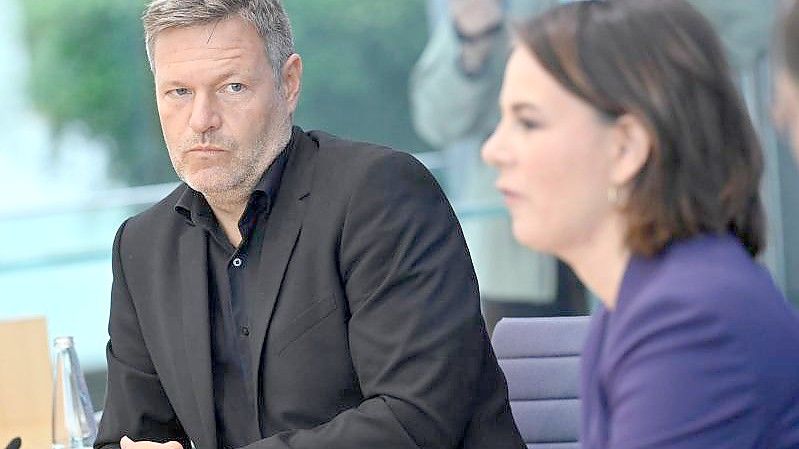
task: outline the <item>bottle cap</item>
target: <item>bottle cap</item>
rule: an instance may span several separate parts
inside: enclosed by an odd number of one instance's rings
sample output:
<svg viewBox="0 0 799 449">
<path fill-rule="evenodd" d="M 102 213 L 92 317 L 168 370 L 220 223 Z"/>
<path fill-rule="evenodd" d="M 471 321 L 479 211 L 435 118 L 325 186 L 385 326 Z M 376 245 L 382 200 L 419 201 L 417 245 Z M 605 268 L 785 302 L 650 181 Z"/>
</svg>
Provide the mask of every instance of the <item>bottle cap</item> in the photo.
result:
<svg viewBox="0 0 799 449">
<path fill-rule="evenodd" d="M 54 342 L 54 346 L 58 349 L 65 349 L 70 348 L 74 346 L 73 337 L 71 336 L 61 336 L 55 338 Z"/>
</svg>

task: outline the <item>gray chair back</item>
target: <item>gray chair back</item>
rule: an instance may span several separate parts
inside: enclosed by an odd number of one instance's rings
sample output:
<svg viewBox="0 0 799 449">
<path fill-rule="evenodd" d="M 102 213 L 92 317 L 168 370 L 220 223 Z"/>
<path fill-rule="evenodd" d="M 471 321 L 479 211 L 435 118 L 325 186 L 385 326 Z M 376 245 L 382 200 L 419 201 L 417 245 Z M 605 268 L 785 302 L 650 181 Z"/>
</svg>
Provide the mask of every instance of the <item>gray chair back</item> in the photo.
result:
<svg viewBox="0 0 799 449">
<path fill-rule="evenodd" d="M 578 439 L 580 416 L 580 406 L 578 393 L 580 372 L 579 359 L 582 346 L 587 334 L 590 316 L 573 317 L 519 318 L 504 318 L 497 324 L 492 337 L 493 347 L 507 381 L 512 412 L 520 432 L 529 449 L 579 449 Z"/>
</svg>

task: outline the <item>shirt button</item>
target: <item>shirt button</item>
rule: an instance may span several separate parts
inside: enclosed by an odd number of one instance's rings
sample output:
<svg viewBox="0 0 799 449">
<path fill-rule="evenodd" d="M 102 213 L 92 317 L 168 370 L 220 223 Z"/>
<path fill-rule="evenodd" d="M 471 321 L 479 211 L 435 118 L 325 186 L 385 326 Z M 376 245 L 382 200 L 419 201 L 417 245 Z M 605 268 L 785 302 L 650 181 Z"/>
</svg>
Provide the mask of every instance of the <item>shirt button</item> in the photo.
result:
<svg viewBox="0 0 799 449">
<path fill-rule="evenodd" d="M 249 334 L 250 332 L 248 327 L 244 326 L 242 327 L 241 328 L 241 334 L 244 336 L 249 336 Z"/>
<path fill-rule="evenodd" d="M 242 266 L 243 262 L 241 258 L 237 257 L 233 259 L 232 263 L 234 267 L 238 267 Z"/>
</svg>

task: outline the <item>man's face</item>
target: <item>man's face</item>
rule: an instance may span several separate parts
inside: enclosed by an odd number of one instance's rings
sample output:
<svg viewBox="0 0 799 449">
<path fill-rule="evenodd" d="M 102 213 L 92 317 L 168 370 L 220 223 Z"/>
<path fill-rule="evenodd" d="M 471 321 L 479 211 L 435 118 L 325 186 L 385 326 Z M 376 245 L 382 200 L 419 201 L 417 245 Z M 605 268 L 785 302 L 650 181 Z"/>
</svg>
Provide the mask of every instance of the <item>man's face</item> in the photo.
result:
<svg viewBox="0 0 799 449">
<path fill-rule="evenodd" d="M 272 68 L 261 37 L 252 25 L 239 17 L 235 16 L 220 22 L 190 27 L 168 29 L 158 35 L 153 49 L 156 98 L 162 128 L 171 161 L 179 177 L 191 187 L 207 196 L 242 195 L 251 191 L 263 172 L 289 140 L 292 114 L 295 107 L 301 69 L 299 57 L 294 54 L 284 68 L 284 87 L 277 89 Z"/>
</svg>

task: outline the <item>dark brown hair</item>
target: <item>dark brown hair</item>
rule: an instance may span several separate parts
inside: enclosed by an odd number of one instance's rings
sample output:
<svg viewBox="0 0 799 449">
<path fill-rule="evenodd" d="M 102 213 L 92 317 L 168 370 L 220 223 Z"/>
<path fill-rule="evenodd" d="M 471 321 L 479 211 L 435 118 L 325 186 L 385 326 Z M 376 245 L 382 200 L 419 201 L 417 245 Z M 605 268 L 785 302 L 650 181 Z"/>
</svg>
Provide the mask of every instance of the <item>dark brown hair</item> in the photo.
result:
<svg viewBox="0 0 799 449">
<path fill-rule="evenodd" d="M 684 0 L 593 0 L 561 5 L 516 27 L 519 40 L 560 84 L 611 119 L 632 113 L 648 127 L 652 145 L 648 160 L 629 186 L 623 211 L 627 223 L 626 242 L 633 252 L 646 255 L 656 254 L 672 241 L 706 233 L 733 233 L 755 257 L 765 246 L 765 220 L 759 193 L 763 159 L 758 139 L 731 77 L 720 40 L 707 20 Z"/>
<path fill-rule="evenodd" d="M 782 20 L 779 38 L 780 58 L 786 67 L 795 79 L 799 81 L 799 2 L 792 0 L 788 5 L 787 12 Z"/>
</svg>

